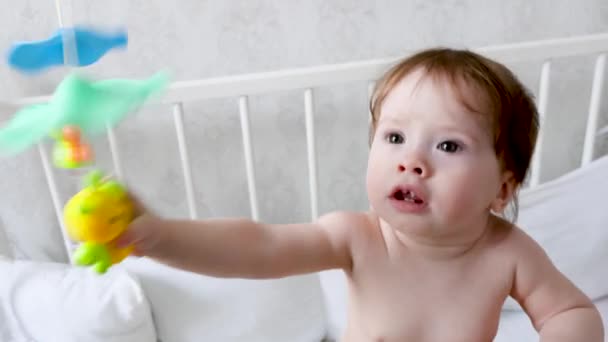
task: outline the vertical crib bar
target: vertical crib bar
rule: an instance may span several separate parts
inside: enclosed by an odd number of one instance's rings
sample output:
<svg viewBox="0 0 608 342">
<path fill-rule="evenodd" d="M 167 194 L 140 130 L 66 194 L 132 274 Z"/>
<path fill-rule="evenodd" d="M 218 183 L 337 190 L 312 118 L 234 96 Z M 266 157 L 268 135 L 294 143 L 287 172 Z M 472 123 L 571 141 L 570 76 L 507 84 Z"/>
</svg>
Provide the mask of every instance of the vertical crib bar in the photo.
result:
<svg viewBox="0 0 608 342">
<path fill-rule="evenodd" d="M 177 138 L 185 184 L 188 208 L 190 218 L 194 220 L 198 217 L 195 200 L 195 195 L 191 172 L 191 168 L 185 135 L 183 112 L 183 107 L 182 103 L 175 103 L 173 106 L 173 112 Z"/>
<path fill-rule="evenodd" d="M 593 157 L 596 139 L 598 121 L 600 109 L 605 68 L 606 58 L 606 53 L 599 55 L 596 60 L 594 71 L 594 76 L 592 86 L 589 110 L 586 128 L 582 159 L 581 162 L 581 166 L 585 166 L 592 161 Z"/>
<path fill-rule="evenodd" d="M 119 181 L 123 182 L 125 181 L 124 176 L 123 169 L 118 149 L 116 137 L 113 127 L 107 125 L 107 134 L 111 155 L 113 163 L 115 176 Z"/>
<path fill-rule="evenodd" d="M 533 187 L 539 184 L 540 179 L 542 150 L 543 144 L 543 136 L 544 126 L 548 104 L 550 81 L 550 76 L 551 60 L 543 62 L 540 78 L 538 105 L 540 128 L 538 134 L 536 146 L 533 157 L 531 168 L 530 187 Z"/>
<path fill-rule="evenodd" d="M 308 160 L 309 181 L 310 201 L 311 218 L 314 222 L 318 217 L 318 184 L 317 179 L 318 175 L 317 170 L 316 143 L 314 125 L 314 103 L 313 90 L 309 88 L 304 91 L 305 116 Z"/>
<path fill-rule="evenodd" d="M 255 182 L 255 171 L 253 161 L 253 153 L 250 130 L 248 96 L 240 96 L 238 101 L 243 140 L 244 154 L 250 201 L 251 213 L 253 220 L 259 220 L 259 215 L 257 197 Z"/>
<path fill-rule="evenodd" d="M 62 205 L 56 183 L 55 177 L 45 149 L 43 143 L 39 143 L 38 146 L 39 153 L 43 169 L 46 178 L 55 212 L 60 228 L 64 242 L 65 249 L 71 264 L 73 262 L 71 250 L 72 246 L 71 240 L 68 236 L 64 225 Z"/>
</svg>

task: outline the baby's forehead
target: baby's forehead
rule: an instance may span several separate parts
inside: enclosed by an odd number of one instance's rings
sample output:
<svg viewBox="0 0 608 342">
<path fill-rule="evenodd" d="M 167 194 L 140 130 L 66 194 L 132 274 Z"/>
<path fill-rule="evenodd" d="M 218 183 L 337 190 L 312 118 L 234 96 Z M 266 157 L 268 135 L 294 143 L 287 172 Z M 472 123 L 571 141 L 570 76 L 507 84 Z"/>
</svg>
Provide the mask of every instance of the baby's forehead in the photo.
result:
<svg viewBox="0 0 608 342">
<path fill-rule="evenodd" d="M 422 68 L 417 68 L 402 77 L 388 93 L 380 109 L 381 115 L 402 110 L 417 106 L 440 108 L 450 113 L 466 114 L 487 124 L 493 121 L 493 111 L 489 99 L 489 95 L 487 91 L 467 80 L 463 76 L 448 74 L 444 72 L 438 72 L 430 73 Z"/>
<path fill-rule="evenodd" d="M 389 91 L 383 105 L 383 109 L 387 107 L 405 106 L 429 102 L 424 104 L 440 106 L 460 112 L 484 113 L 489 114 L 489 107 L 487 99 L 487 93 L 464 79 L 441 73 L 429 73 L 423 70 L 417 69 L 408 74 L 404 75 Z"/>
</svg>

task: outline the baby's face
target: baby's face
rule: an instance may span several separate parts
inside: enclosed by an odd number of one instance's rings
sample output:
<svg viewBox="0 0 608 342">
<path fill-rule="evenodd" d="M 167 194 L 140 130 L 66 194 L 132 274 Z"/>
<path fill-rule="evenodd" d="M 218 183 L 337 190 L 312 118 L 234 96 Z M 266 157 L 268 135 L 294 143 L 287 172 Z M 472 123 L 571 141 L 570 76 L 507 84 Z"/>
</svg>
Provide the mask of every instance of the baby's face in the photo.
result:
<svg viewBox="0 0 608 342">
<path fill-rule="evenodd" d="M 504 178 L 494 151 L 492 135 L 489 129 L 490 125 L 480 117 L 490 114 L 471 113 L 460 101 L 448 81 L 425 76 L 420 69 L 405 77 L 387 96 L 381 108 L 380 117 L 371 147 L 368 164 L 367 187 L 370 204 L 383 220 L 395 229 L 433 236 L 459 236 L 470 227 L 479 227 L 487 217 L 491 205 L 498 195 Z"/>
</svg>

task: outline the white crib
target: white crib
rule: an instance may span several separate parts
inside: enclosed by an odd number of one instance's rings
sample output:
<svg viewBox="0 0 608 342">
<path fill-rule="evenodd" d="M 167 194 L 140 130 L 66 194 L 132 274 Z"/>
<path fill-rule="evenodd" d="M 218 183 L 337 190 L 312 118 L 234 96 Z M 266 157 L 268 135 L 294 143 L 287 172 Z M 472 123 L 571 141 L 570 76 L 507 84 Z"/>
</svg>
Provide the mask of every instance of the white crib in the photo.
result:
<svg viewBox="0 0 608 342">
<path fill-rule="evenodd" d="M 541 132 L 527 188 L 522 195 L 520 221 L 543 245 L 561 268 L 601 306 L 604 317 L 608 320 L 608 302 L 601 301 L 608 293 L 608 285 L 601 284 L 608 276 L 601 266 L 608 258 L 607 248 L 600 242 L 608 242 L 608 234 L 601 230 L 608 225 L 608 221 L 600 195 L 608 194 L 608 159 L 596 152 L 602 138 L 608 136 L 608 125 L 602 128 L 602 104 L 606 105 L 604 84 L 608 33 L 576 37 L 484 47 L 475 50 L 504 63 L 538 62 L 540 66 L 537 101 L 541 115 Z M 114 333 L 112 341 L 142 341 L 157 338 L 163 341 L 310 341 L 338 337 L 345 321 L 345 289 L 342 277 L 335 271 L 280 280 L 260 281 L 214 279 L 170 269 L 147 260 L 133 259 L 116 268 L 104 282 L 93 282 L 89 273 L 46 261 L 6 261 L 0 273 L 12 274 L 23 290 L 23 271 L 35 278 L 37 269 L 49 279 L 60 282 L 59 278 L 48 278 L 49 272 L 74 272 L 72 287 L 81 284 L 109 292 L 114 278 L 129 284 L 119 288 L 131 294 L 122 297 L 138 309 L 128 313 L 129 333 Z M 325 152 L 317 144 L 316 92 L 320 89 L 343 84 L 363 84 L 370 96 L 375 81 L 390 65 L 403 56 L 393 58 L 202 80 L 177 82 L 173 83 L 159 102 L 171 106 L 185 193 L 188 217 L 201 218 L 197 204 L 196 176 L 192 169 L 192 146 L 186 133 L 185 104 L 218 99 L 233 99 L 239 114 L 250 216 L 255 219 L 261 218 L 251 119 L 256 114 L 250 107 L 250 96 L 288 91 L 301 91 L 301 105 L 304 113 L 308 184 L 309 218 L 314 219 L 320 214 L 319 155 Z M 594 57 L 593 74 L 580 160 L 580 168 L 546 182 L 541 180 L 547 123 L 552 118 L 548 107 L 552 99 L 550 88 L 553 62 L 576 56 Z M 15 308 L 15 284 L 3 284 L 4 302 L 14 303 L 4 315 L 30 314 L 15 325 L 35 331 L 28 336 L 65 336 L 54 330 L 44 331 L 28 323 L 44 321 L 42 312 L 48 314 L 54 311 L 32 301 L 41 296 L 31 296 L 21 311 Z M 70 256 L 72 244 L 64 233 L 61 211 L 66 196 L 57 186 L 57 172 L 50 165 L 46 144 L 39 144 L 38 152 L 58 224 L 61 229 L 65 248 Z M 527 341 L 534 336 L 530 326 L 514 303 L 507 303 L 497 341 Z M 562 219 L 564 225 L 576 222 L 579 232 L 572 232 L 574 227 L 551 227 L 554 232 L 539 228 L 554 223 L 545 213 L 558 211 L 580 198 L 588 210 L 584 219 L 572 220 Z M 114 175 L 123 181 L 129 172 L 121 155 L 119 128 L 106 131 Z M 47 101 L 49 97 L 22 98 L 12 103 L 14 107 Z M 108 319 L 103 331 L 126 331 L 117 320 Z M 103 310 L 92 311 L 123 318 L 106 305 Z M 42 282 L 29 280 L 40 287 L 29 286 L 34 291 L 42 291 Z M 361 108 L 358 119 L 365 120 L 367 108 Z M 75 305 L 68 314 L 80 315 Z M 45 326 L 50 330 L 55 321 L 49 319 Z M 92 341 L 96 333 L 82 334 Z M 100 305 L 88 296 L 85 302 Z M 120 299 L 106 299 L 111 303 L 118 303 Z M 572 251 L 563 251 L 576 242 Z M 8 159 L 1 163 L 15 163 Z"/>
</svg>

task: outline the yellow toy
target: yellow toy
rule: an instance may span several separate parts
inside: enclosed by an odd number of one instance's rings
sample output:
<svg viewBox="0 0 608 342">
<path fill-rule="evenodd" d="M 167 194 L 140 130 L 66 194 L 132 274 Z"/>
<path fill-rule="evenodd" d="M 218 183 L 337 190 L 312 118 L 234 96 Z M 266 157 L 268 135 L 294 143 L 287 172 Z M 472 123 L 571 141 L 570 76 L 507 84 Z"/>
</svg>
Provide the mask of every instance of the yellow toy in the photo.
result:
<svg viewBox="0 0 608 342">
<path fill-rule="evenodd" d="M 92 266 L 97 273 L 105 273 L 109 267 L 120 262 L 131 253 L 133 247 L 117 248 L 113 242 L 121 233 L 125 231 L 134 217 L 134 207 L 123 186 L 116 181 L 102 178 L 102 174 L 94 170 L 88 177 L 84 188 L 70 199 L 64 207 L 64 219 L 67 231 L 71 239 L 81 243 L 74 254 L 74 260 L 77 265 L 86 266 Z"/>
</svg>

